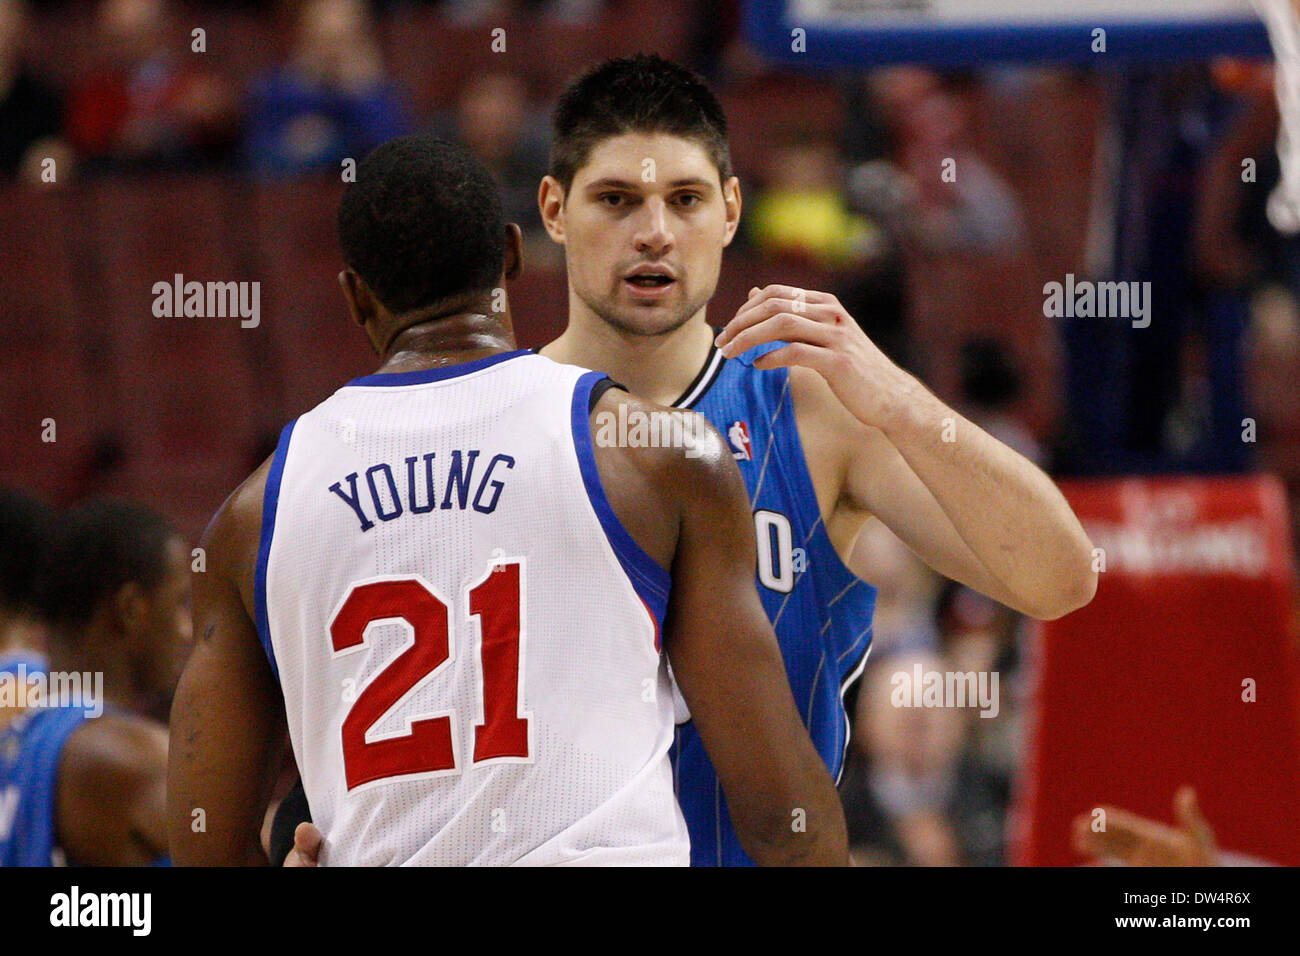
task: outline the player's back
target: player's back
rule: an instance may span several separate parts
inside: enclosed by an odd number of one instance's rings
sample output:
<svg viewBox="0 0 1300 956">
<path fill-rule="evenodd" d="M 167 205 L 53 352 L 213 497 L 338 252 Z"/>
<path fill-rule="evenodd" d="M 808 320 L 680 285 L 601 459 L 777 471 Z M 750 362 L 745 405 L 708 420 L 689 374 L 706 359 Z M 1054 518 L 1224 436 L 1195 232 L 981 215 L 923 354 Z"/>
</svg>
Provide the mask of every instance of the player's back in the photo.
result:
<svg viewBox="0 0 1300 956">
<path fill-rule="evenodd" d="M 68 736 L 85 722 L 84 712 L 77 708 L 34 707 L 12 715 L 5 713 L 0 730 L 0 866 L 48 866 L 59 861 L 57 817 L 58 774 Z M 0 679 L 26 682 L 28 676 L 44 671 L 44 662 L 38 658 L 13 656 L 0 663 Z"/>
<path fill-rule="evenodd" d="M 293 746 L 315 821 L 325 835 L 327 864 L 685 863 L 686 830 L 674 797 L 667 753 L 672 741 L 672 705 L 658 644 L 669 578 L 622 529 L 599 483 L 589 419 L 591 391 L 602 376 L 520 351 L 433 370 L 368 376 L 354 381 L 285 429 L 267 480 L 256 590 L 258 629 L 280 679 Z"/>
</svg>

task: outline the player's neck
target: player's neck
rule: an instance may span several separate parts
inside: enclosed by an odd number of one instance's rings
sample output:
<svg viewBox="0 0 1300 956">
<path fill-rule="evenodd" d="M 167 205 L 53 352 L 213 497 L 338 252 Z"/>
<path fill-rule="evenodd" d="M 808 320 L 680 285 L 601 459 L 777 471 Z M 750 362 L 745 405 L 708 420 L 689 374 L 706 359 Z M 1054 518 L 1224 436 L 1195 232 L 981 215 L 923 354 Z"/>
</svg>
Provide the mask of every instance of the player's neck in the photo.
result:
<svg viewBox="0 0 1300 956">
<path fill-rule="evenodd" d="M 413 371 L 459 364 L 517 348 L 507 313 L 493 313 L 489 311 L 467 311 L 425 318 L 417 317 L 393 338 L 387 347 L 378 371 L 383 373 Z"/>
<path fill-rule="evenodd" d="M 697 376 L 709 353 L 715 334 L 701 313 L 672 332 L 658 336 L 635 335 L 620 331 L 597 317 L 591 315 L 585 322 L 572 319 L 563 334 L 543 348 L 542 353 L 555 361 L 582 366 L 603 372 L 638 396 L 663 405 L 670 405 L 684 393 Z"/>
</svg>

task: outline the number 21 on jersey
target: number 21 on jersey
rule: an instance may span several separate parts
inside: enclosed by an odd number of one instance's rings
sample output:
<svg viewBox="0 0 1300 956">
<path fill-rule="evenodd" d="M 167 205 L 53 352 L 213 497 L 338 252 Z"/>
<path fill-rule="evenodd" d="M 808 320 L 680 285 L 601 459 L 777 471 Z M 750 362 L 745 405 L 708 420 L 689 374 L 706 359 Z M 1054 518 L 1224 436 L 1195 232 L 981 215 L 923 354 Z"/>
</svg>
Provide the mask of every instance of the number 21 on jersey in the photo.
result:
<svg viewBox="0 0 1300 956">
<path fill-rule="evenodd" d="M 348 790 L 383 780 L 459 772 L 461 767 L 455 735 L 455 713 L 449 710 L 408 720 L 408 731 L 366 740 L 367 731 L 408 697 L 420 684 L 455 661 L 459 636 L 470 634 L 470 619 L 477 619 L 480 634 L 477 688 L 482 709 L 480 721 L 473 726 L 473 766 L 491 762 L 532 762 L 531 715 L 521 709 L 524 650 L 522 559 L 495 560 L 483 577 L 461 589 L 466 611 L 462 626 L 453 628 L 448 605 L 419 576 L 377 578 L 352 584 L 328 624 L 334 659 L 364 649 L 369 628 L 378 622 L 399 620 L 411 630 L 412 642 L 362 687 L 341 725 L 341 741 Z"/>
</svg>

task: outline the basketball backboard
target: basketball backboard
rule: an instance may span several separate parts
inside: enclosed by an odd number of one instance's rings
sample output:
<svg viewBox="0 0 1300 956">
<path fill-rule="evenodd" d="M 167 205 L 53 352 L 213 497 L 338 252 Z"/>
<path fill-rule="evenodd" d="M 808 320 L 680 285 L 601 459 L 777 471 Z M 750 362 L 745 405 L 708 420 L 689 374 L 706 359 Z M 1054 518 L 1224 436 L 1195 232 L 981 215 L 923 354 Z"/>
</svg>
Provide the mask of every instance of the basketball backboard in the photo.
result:
<svg viewBox="0 0 1300 956">
<path fill-rule="evenodd" d="M 1223 54 L 1269 57 L 1268 34 L 1248 0 L 746 0 L 745 25 L 748 38 L 763 55 L 791 66 L 805 65 L 816 68 L 863 68 L 882 64 L 908 62 L 956 66 L 992 62 L 1061 61 L 1100 66 L 1203 58 Z"/>
</svg>

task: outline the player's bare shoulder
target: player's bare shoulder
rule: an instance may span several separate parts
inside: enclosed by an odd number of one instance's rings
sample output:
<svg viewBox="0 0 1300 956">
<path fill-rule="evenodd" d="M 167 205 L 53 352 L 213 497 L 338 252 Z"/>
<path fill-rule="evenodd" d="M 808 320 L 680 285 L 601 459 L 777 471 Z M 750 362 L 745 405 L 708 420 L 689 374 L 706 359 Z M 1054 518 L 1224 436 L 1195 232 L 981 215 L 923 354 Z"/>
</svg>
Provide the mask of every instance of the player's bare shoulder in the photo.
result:
<svg viewBox="0 0 1300 956">
<path fill-rule="evenodd" d="M 165 803 L 165 786 L 168 754 L 167 728 L 150 718 L 114 710 L 84 723 L 71 734 L 64 750 L 59 776 L 58 813 L 60 843 L 71 862 L 88 865 L 137 865 L 151 862 L 167 851 L 161 813 Z"/>
<path fill-rule="evenodd" d="M 269 457 L 230 494 L 209 523 L 200 541 L 200 547 L 205 551 L 206 573 L 215 573 L 237 582 L 247 607 L 252 608 L 252 580 L 258 552 L 266 485 L 273 459 Z"/>
<path fill-rule="evenodd" d="M 706 506 L 733 495 L 744 486 L 733 458 L 719 432 L 701 415 L 692 411 L 665 407 L 612 387 L 603 394 L 592 411 L 592 433 L 598 467 L 607 496 L 622 522 L 648 553 L 666 567 L 671 564 L 684 509 Z"/>
</svg>

